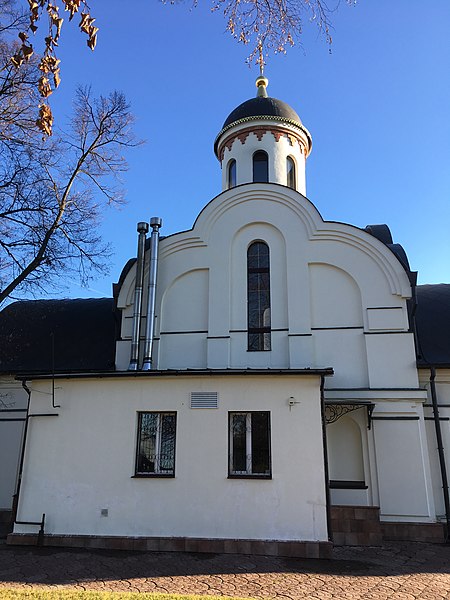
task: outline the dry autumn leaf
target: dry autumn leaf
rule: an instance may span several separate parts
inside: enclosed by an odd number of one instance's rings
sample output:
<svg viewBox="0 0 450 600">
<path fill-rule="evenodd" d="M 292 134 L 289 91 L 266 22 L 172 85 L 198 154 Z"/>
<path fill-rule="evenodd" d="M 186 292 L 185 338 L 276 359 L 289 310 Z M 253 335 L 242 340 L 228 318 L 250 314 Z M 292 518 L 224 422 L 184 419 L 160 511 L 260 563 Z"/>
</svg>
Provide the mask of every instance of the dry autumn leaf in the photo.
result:
<svg viewBox="0 0 450 600">
<path fill-rule="evenodd" d="M 41 96 L 42 97 L 46 98 L 51 95 L 52 91 L 48 78 L 44 76 L 42 76 L 39 80 L 38 85 L 38 89 Z"/>
<path fill-rule="evenodd" d="M 39 130 L 43 132 L 46 136 L 52 136 L 53 116 L 50 107 L 46 104 L 41 104 L 39 108 L 39 116 L 36 122 L 37 127 L 38 125 Z"/>
<path fill-rule="evenodd" d="M 30 44 L 29 46 L 24 44 L 22 46 L 22 51 L 24 59 L 27 61 L 30 59 L 33 54 L 33 48 Z"/>
<path fill-rule="evenodd" d="M 69 11 L 70 15 L 69 16 L 69 21 L 73 19 L 74 14 L 79 10 L 81 4 L 81 0 L 63 0 L 65 7 L 65 11 Z"/>
<path fill-rule="evenodd" d="M 69 21 L 82 9 L 79 27 L 88 37 L 87 42 L 88 47 L 94 50 L 97 42 L 97 34 L 99 30 L 94 24 L 95 20 L 91 15 L 86 0 L 28 0 L 29 10 L 29 24 L 25 31 L 18 33 L 22 44 L 19 50 L 11 58 L 11 62 L 16 68 L 20 68 L 22 64 L 30 59 L 34 52 L 33 46 L 28 42 L 29 32 L 36 33 L 39 21 L 46 12 L 48 23 L 48 34 L 44 38 L 45 45 L 39 67 L 43 74 L 38 83 L 38 90 L 41 98 L 47 99 L 60 84 L 61 80 L 59 64 L 60 60 L 56 58 L 55 52 L 61 33 L 64 20 L 60 15 L 60 7 L 69 13 Z M 44 102 L 39 108 L 39 117 L 35 123 L 45 135 L 51 135 L 53 119 L 50 107 Z"/>
</svg>

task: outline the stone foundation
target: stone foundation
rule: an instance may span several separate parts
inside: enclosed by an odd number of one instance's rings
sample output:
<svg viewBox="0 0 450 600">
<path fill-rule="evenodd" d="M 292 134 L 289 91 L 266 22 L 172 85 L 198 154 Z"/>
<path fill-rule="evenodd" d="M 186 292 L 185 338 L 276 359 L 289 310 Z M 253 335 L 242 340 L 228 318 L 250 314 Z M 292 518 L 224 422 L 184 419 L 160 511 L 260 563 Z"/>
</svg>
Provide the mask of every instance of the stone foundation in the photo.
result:
<svg viewBox="0 0 450 600">
<path fill-rule="evenodd" d="M 445 539 L 445 528 L 443 523 L 387 522 L 380 522 L 379 507 L 355 506 L 336 506 L 331 506 L 331 527 L 333 544 L 337 546 L 349 545 L 378 546 L 384 541 L 409 541 L 435 543 L 443 543 Z"/>
<path fill-rule="evenodd" d="M 253 540 L 223 539 L 191 538 L 124 537 L 114 536 L 64 535 L 45 534 L 43 544 L 45 546 L 53 546 L 83 548 L 92 548 L 113 550 L 144 551 L 164 551 L 237 554 L 245 554 L 289 557 L 330 559 L 332 554 L 332 542 L 303 541 Z M 13 545 L 37 545 L 37 534 L 23 534 L 13 533 L 8 536 L 7 543 Z"/>
<path fill-rule="evenodd" d="M 337 546 L 349 545 L 350 546 L 358 545 L 365 546 L 381 546 L 383 538 L 379 516 L 379 507 L 357 506 L 331 506 L 331 527 L 333 543 Z"/>
<path fill-rule="evenodd" d="M 384 539 L 390 541 L 412 541 L 442 543 L 445 541 L 445 526 L 441 523 L 417 523 L 381 522 L 381 528 Z"/>
</svg>

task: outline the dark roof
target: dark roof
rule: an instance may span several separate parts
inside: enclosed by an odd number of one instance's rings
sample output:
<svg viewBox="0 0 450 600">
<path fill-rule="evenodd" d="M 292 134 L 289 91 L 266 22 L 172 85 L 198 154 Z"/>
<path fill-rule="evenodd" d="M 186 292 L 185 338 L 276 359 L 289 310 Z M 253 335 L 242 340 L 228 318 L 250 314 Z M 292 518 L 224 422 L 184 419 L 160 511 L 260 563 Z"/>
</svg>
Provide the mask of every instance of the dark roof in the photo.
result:
<svg viewBox="0 0 450 600">
<path fill-rule="evenodd" d="M 294 121 L 301 124 L 300 118 L 294 109 L 284 102 L 278 99 L 269 97 L 256 97 L 242 103 L 229 114 L 223 125 L 222 129 L 235 122 L 250 117 L 260 117 L 258 116 L 275 117 Z"/>
<path fill-rule="evenodd" d="M 393 239 L 389 228 L 387 224 L 377 224 L 375 225 L 368 225 L 363 229 L 384 244 L 396 257 L 404 268 L 412 285 L 415 285 L 417 278 L 417 272 L 411 270 L 406 252 L 401 244 L 393 243 Z"/>
<path fill-rule="evenodd" d="M 218 148 L 218 144 L 221 136 L 235 125 L 263 119 L 275 122 L 279 122 L 292 125 L 303 131 L 309 141 L 309 153 L 312 146 L 312 141 L 311 136 L 307 129 L 304 127 L 298 114 L 292 107 L 283 101 L 275 98 L 260 96 L 245 101 L 231 112 L 225 121 L 221 130 L 216 137 L 214 144 L 214 151 L 217 156 Z"/>
<path fill-rule="evenodd" d="M 137 261 L 137 258 L 130 258 L 125 265 L 122 270 L 117 283 L 113 283 L 112 287 L 113 289 L 113 295 L 115 300 L 117 300 L 126 277 L 134 265 Z"/>
<path fill-rule="evenodd" d="M 416 323 L 418 342 L 417 352 L 418 356 L 418 365 L 424 367 L 430 365 L 445 367 L 450 367 L 450 284 L 434 284 L 432 285 L 421 285 L 416 288 L 417 303 L 416 314 Z"/>
<path fill-rule="evenodd" d="M 123 268 L 120 274 L 118 282 L 113 283 L 113 296 L 116 301 L 120 293 L 121 288 L 124 282 L 126 277 L 134 265 L 137 261 L 137 257 L 134 257 L 129 259 Z M 151 236 L 148 236 L 145 243 L 145 250 L 146 252 L 151 250 Z M 159 235 L 159 241 L 163 240 L 168 236 Z"/>
<path fill-rule="evenodd" d="M 295 369 L 287 368 L 278 369 L 266 368 L 262 369 L 258 368 L 252 368 L 198 369 L 172 369 L 141 371 L 122 371 L 79 373 L 72 372 L 55 374 L 54 379 L 69 379 L 92 378 L 102 377 L 103 378 L 140 378 L 159 377 L 163 376 L 170 377 L 185 377 L 194 376 L 199 377 L 215 375 L 226 376 L 251 376 L 255 375 L 260 376 L 330 376 L 334 374 L 333 367 L 325 367 L 313 368 L 307 367 Z M 22 379 L 51 379 L 54 375 L 46 374 L 38 374 L 36 375 L 24 373 L 17 378 Z"/>
<path fill-rule="evenodd" d="M 52 337 L 54 337 L 54 372 L 98 371 L 113 370 L 115 366 L 116 315 L 113 298 L 96 299 L 18 301 L 5 307 L 0 313 L 0 372 L 5 373 L 51 373 L 53 369 L 52 350 Z"/>
</svg>

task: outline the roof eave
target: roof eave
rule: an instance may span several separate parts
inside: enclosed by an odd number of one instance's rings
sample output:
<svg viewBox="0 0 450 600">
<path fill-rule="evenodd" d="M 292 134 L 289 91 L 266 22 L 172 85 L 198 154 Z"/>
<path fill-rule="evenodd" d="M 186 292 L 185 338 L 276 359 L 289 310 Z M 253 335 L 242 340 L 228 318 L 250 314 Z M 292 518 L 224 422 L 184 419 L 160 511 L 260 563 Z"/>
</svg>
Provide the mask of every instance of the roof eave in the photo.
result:
<svg viewBox="0 0 450 600">
<path fill-rule="evenodd" d="M 102 378 L 122 378 L 180 376 L 230 376 L 235 375 L 258 376 L 331 376 L 335 373 L 332 367 L 326 367 L 322 368 L 286 369 L 176 369 L 141 371 L 112 371 L 55 373 L 43 373 L 39 374 L 33 373 L 26 373 L 16 376 L 17 380 L 81 379 Z"/>
</svg>

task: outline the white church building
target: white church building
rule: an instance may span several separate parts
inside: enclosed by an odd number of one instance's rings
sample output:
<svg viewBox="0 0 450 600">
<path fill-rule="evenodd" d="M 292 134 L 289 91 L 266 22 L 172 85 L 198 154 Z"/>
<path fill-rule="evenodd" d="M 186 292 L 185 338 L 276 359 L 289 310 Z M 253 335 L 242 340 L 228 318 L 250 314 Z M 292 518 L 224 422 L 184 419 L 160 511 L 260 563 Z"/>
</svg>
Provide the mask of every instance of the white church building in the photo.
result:
<svg viewBox="0 0 450 600">
<path fill-rule="evenodd" d="M 306 196 L 305 169 L 313 140 L 292 107 L 267 95 L 267 78 L 257 78 L 257 95 L 230 112 L 213 146 L 222 169 L 222 192 L 205 205 L 191 229 L 164 237 L 160 217 L 138 224 L 138 256 L 127 263 L 110 299 L 26 301 L 9 304 L 0 315 L 0 510 L 13 517 L 8 543 L 130 549 L 249 553 L 329 558 L 333 544 L 381 544 L 384 539 L 445 540 L 450 516 L 447 480 L 450 451 L 450 285 L 417 286 L 403 248 L 394 243 L 387 225 L 361 227 L 326 221 Z"/>
</svg>

